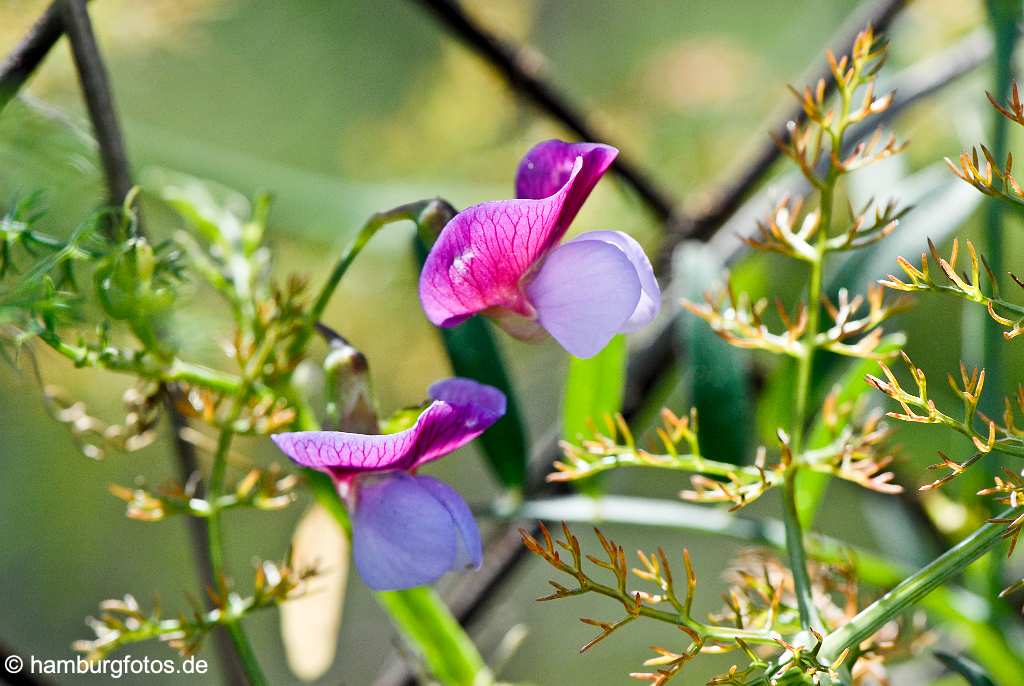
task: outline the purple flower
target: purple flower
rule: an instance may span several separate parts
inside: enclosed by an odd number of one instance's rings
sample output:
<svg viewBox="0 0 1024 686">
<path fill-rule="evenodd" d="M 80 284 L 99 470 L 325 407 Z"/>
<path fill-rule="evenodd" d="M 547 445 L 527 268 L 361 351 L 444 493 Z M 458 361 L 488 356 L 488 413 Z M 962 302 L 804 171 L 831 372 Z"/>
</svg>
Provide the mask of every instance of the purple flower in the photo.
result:
<svg viewBox="0 0 1024 686">
<path fill-rule="evenodd" d="M 439 326 L 451 328 L 477 313 L 491 316 L 513 336 L 529 341 L 546 331 L 576 357 L 593 357 L 615 334 L 636 331 L 656 317 L 660 304 L 660 291 L 649 262 L 638 242 L 618 230 L 587 232 L 564 244 L 558 245 L 587 197 L 619 152 L 607 145 L 549 140 L 534 147 L 521 162 L 516 179 L 516 199 L 481 203 L 459 213 L 444 227 L 425 263 L 420 280 L 420 298 L 429 320 Z"/>
<path fill-rule="evenodd" d="M 448 571 L 479 567 L 483 559 L 479 532 L 467 504 L 455 490 L 435 478 L 414 474 L 419 466 L 444 456 L 474 439 L 505 414 L 506 398 L 498 389 L 464 378 L 452 378 L 432 384 L 428 392 L 432 401 L 409 429 L 394 434 L 372 435 L 326 431 L 284 433 L 271 436 L 280 449 L 296 463 L 332 474 L 352 513 L 354 562 L 363 579 L 373 590 L 397 590 L 431 583 Z"/>
</svg>

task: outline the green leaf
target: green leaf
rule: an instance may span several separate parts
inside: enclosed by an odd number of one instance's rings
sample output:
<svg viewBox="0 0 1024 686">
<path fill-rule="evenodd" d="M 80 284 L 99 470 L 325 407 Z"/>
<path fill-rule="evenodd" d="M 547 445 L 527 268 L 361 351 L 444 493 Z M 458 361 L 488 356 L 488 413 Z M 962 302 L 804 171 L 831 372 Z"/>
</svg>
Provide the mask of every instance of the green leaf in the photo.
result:
<svg viewBox="0 0 1024 686">
<path fill-rule="evenodd" d="M 801 469 L 797 474 L 796 485 L 797 511 L 801 524 L 806 529 L 811 527 L 832 475 Z M 854 403 L 871 388 L 865 381 L 866 374 L 877 374 L 879 370 L 879 362 L 872 359 L 854 359 L 839 375 L 832 384 L 838 404 Z M 824 421 L 824 417 L 819 412 L 810 431 L 807 446 L 811 449 L 826 447 L 832 438 L 832 431 L 841 431 L 846 425 L 839 425 L 830 430 Z M 882 339 L 877 352 L 895 352 L 905 346 L 906 338 L 903 334 L 892 334 Z"/>
<path fill-rule="evenodd" d="M 625 382 L 628 349 L 624 334 L 614 337 L 600 353 L 588 359 L 570 358 L 563 401 L 563 438 L 576 441 L 581 436 L 590 435 L 589 422 L 599 422 L 605 415 L 619 413 L 622 404 Z"/>
<path fill-rule="evenodd" d="M 429 405 L 429 401 L 418 406 L 400 408 L 396 410 L 388 417 L 380 421 L 379 426 L 379 433 L 384 434 L 391 434 L 406 430 L 414 426 L 418 418 Z"/>
<path fill-rule="evenodd" d="M 562 413 L 562 435 L 565 440 L 576 442 L 592 433 L 591 425 L 602 426 L 604 416 L 617 414 L 622 408 L 628 353 L 628 347 L 624 334 L 614 337 L 600 353 L 588 359 L 570 357 L 569 367 L 564 389 Z M 594 479 L 586 479 L 576 485 L 583 491 L 595 496 L 601 490 L 598 481 Z"/>
<path fill-rule="evenodd" d="M 771 445 L 777 442 L 777 432 L 779 428 L 789 428 L 793 422 L 793 399 L 795 392 L 796 362 L 793 358 L 785 357 L 778 361 L 768 372 L 756 408 L 756 434 L 760 442 Z"/>
<path fill-rule="evenodd" d="M 419 587 L 400 591 L 377 592 L 376 596 L 379 602 L 388 612 L 392 620 L 420 654 L 431 674 L 444 686 L 482 686 L 494 682 L 477 650 L 437 593 L 430 587 Z"/>
<path fill-rule="evenodd" d="M 690 316 L 677 318 L 677 339 L 685 352 L 690 385 L 689 397 L 698 414 L 700 446 L 702 453 L 718 460 L 739 463 L 745 460 L 750 450 L 751 432 L 743 428 L 751 425 L 752 412 L 747 381 L 748 356 L 745 352 L 730 345 L 712 331 L 705 323 Z M 685 284 L 680 295 L 692 301 L 701 300 L 704 292 L 722 278 L 725 266 L 717 254 L 704 244 L 692 242 L 681 245 L 674 253 L 672 267 L 675 282 Z"/>
<path fill-rule="evenodd" d="M 514 391 L 490 324 L 481 317 L 473 317 L 456 327 L 438 328 L 454 373 L 498 388 L 507 396 L 507 414 L 477 439 L 495 476 L 506 488 L 521 489 L 526 481 L 528 444 L 525 430 Z M 428 250 L 419 235 L 414 238 L 414 247 L 418 262 L 421 268 Z"/>
<path fill-rule="evenodd" d="M 933 654 L 945 667 L 963 677 L 970 686 L 995 686 L 993 679 L 987 675 L 983 669 L 978 665 L 964 656 L 958 656 L 936 650 Z"/>
</svg>

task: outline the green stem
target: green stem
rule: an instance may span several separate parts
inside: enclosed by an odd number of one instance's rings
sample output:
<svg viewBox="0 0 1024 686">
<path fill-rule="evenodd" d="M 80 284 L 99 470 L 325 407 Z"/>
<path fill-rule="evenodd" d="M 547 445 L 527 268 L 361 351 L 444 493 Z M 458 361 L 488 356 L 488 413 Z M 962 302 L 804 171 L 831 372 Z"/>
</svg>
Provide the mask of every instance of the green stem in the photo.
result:
<svg viewBox="0 0 1024 686">
<path fill-rule="evenodd" d="M 708 459 L 696 454 L 648 454 L 640 455 L 634 452 L 623 452 L 570 464 L 570 470 L 563 475 L 556 473 L 549 477 L 550 481 L 574 480 L 621 468 L 642 468 L 689 472 L 737 480 L 742 483 L 757 483 L 765 479 L 771 480 L 774 472 L 763 472 L 754 467 L 745 467 L 730 463 Z"/>
<path fill-rule="evenodd" d="M 749 643 L 778 645 L 777 640 L 782 635 L 772 630 L 760 630 L 746 629 L 724 626 L 712 626 L 694 620 L 681 613 L 670 612 L 646 606 L 641 606 L 635 610 L 640 615 L 659 621 L 689 628 L 707 638 L 733 642 L 737 637 Z M 580 581 L 583 590 L 593 592 L 617 600 L 627 607 L 634 607 L 634 598 L 627 593 L 623 593 L 618 589 L 586 579 Z"/>
<path fill-rule="evenodd" d="M 207 520 L 209 553 L 214 578 L 219 587 L 216 592 L 226 601 L 228 590 L 224 584 L 225 575 L 224 552 L 221 512 L 219 507 L 213 507 Z M 250 643 L 239 620 L 224 622 L 249 682 L 252 686 L 262 686 L 268 683 L 262 672 Z M 211 503 L 216 503 L 222 494 L 228 454 L 234 433 L 226 429 L 220 434 L 213 462 L 208 488 L 208 495 Z"/>
<path fill-rule="evenodd" d="M 796 500 L 796 471 L 792 469 L 787 472 L 782 492 L 783 504 L 783 519 L 786 536 L 786 547 L 790 560 L 801 623 L 805 630 L 814 627 L 820 630 L 823 626 L 813 600 L 812 585 L 808 569 L 803 530 L 800 522 Z"/>
<path fill-rule="evenodd" d="M 241 414 L 255 379 L 260 373 L 268 358 L 275 348 L 278 338 L 276 329 L 270 329 L 251 358 L 246 361 L 241 383 L 220 433 L 212 464 L 207 496 L 211 507 L 207 520 L 209 550 L 213 574 L 222 602 L 226 602 L 229 592 L 224 581 L 226 579 L 222 523 L 222 505 L 227 464 L 227 459 L 234 433 L 230 428 Z M 248 680 L 252 686 L 262 686 L 267 683 L 241 622 L 236 620 L 225 624 Z"/>
<path fill-rule="evenodd" d="M 812 262 L 808 290 L 807 313 L 807 325 L 804 337 L 805 342 L 804 351 L 798 360 L 795 407 L 790 438 L 791 451 L 795 455 L 799 455 L 802 449 L 811 379 L 816 338 L 818 333 L 820 314 L 820 304 L 823 276 L 824 252 L 823 248 L 827 232 L 827 226 L 831 213 L 831 189 L 822 192 L 821 224 L 819 231 L 817 258 Z"/>
<path fill-rule="evenodd" d="M 183 383 L 204 388 L 224 394 L 234 396 L 238 394 L 243 384 L 242 379 L 235 375 L 175 358 L 168 361 L 163 361 L 148 353 L 110 349 L 99 350 L 67 343 L 49 331 L 41 331 L 38 337 L 55 351 L 80 367 L 98 368 L 131 375 L 164 383 Z M 251 388 L 262 395 L 270 392 L 262 384 L 254 384 Z"/>
<path fill-rule="evenodd" d="M 918 603 L 930 593 L 1001 542 L 1006 532 L 1006 524 L 986 523 L 954 547 L 909 577 L 825 638 L 819 653 L 824 664 L 836 659 L 845 649 L 853 649 L 904 610 Z M 1014 519 L 1024 513 L 1024 505 L 1008 509 L 999 515 L 1000 519 Z"/>
<path fill-rule="evenodd" d="M 419 587 L 398 591 L 378 592 L 375 597 L 404 635 L 420 652 L 432 675 L 444 686 L 483 686 L 493 684 L 494 680 L 474 644 L 445 605 L 435 590 L 429 587 Z"/>
<path fill-rule="evenodd" d="M 246 633 L 243 630 L 240 619 L 226 623 L 225 627 L 239 656 L 248 680 L 252 686 L 257 686 L 268 683 L 259 666 L 258 660 Z"/>
<path fill-rule="evenodd" d="M 807 420 L 807 409 L 820 315 L 820 304 L 827 239 L 831 225 L 833 198 L 836 175 L 831 172 L 821 193 L 819 226 L 816 247 L 816 258 L 812 261 L 808 288 L 807 311 L 807 326 L 804 335 L 804 351 L 798 362 L 796 389 L 796 403 L 790 439 L 790 447 L 794 462 L 787 468 L 782 491 L 784 519 L 787 544 L 801 624 L 806 629 L 823 626 L 813 601 L 813 596 L 797 502 L 797 470 L 801 467 L 804 433 Z"/>
<path fill-rule="evenodd" d="M 291 345 L 291 352 L 295 354 L 303 350 L 314 332 L 316 323 L 321 319 L 342 278 L 369 241 L 380 229 L 389 224 L 405 220 L 416 221 L 421 212 L 434 201 L 424 200 L 399 206 L 393 209 L 373 214 L 362 227 L 351 242 L 344 250 L 307 314 L 306 325 L 296 336 Z"/>
</svg>

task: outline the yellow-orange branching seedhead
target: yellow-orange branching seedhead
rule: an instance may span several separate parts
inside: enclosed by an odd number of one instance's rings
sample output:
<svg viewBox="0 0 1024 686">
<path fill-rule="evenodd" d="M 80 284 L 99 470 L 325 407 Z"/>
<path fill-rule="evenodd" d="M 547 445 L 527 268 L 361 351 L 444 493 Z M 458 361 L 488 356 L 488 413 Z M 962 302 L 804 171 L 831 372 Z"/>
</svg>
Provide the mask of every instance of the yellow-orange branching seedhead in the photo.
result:
<svg viewBox="0 0 1024 686">
<path fill-rule="evenodd" d="M 959 380 L 948 374 L 948 385 L 963 404 L 962 416 L 954 417 L 942 410 L 929 396 L 925 372 L 903 356 L 917 391 L 906 389 L 891 370 L 883 365 L 884 379 L 869 374 L 868 382 L 900 404 L 903 412 L 890 412 L 888 416 L 902 421 L 945 426 L 969 438 L 974 452 L 965 459 L 954 459 L 939 451 L 940 461 L 930 467 L 943 473 L 940 477 L 920 487 L 922 491 L 937 489 L 966 473 L 971 467 L 994 452 L 1024 458 L 1024 432 L 1018 427 L 1017 412 L 1024 412 L 1024 391 L 1019 386 L 1015 398 L 1004 398 L 1002 417 L 990 417 L 979 409 L 986 380 L 985 370 L 971 369 L 961 362 Z M 889 289 L 912 293 L 930 292 L 952 296 L 984 307 L 992 321 L 1001 328 L 1004 340 L 1011 341 L 1024 333 L 1024 308 L 1001 295 L 997 276 L 970 240 L 965 241 L 966 265 L 958 264 L 961 253 L 959 239 L 954 239 L 948 257 L 943 257 L 933 242 L 928 240 L 928 251 L 922 253 L 919 267 L 902 257 L 897 260 L 903 276 L 890 275 L 880 283 Z M 1018 208 L 1024 205 L 1024 192 L 1013 174 L 1013 155 L 1009 152 L 1002 164 L 985 145 L 961 153 L 958 162 L 946 160 L 955 175 L 987 196 L 1005 201 Z M 1024 525 L 1024 517 L 1019 511 L 1024 490 L 1023 472 L 1003 468 L 1001 475 L 995 475 L 993 485 L 979 491 L 978 495 L 993 497 L 1010 508 L 1002 515 L 989 518 L 990 524 L 1005 525 L 1003 535 L 1011 540 L 1011 553 Z M 988 97 L 993 107 L 1006 119 L 1024 127 L 1024 111 L 1017 84 L 1012 84 L 1008 101 L 1002 104 L 989 92 Z M 1013 282 L 1024 289 L 1024 281 L 1011 272 Z M 1023 584 L 1013 584 L 1002 595 L 1019 590 Z"/>
<path fill-rule="evenodd" d="M 296 474 L 284 472 L 277 464 L 265 469 L 253 467 L 227 492 L 219 496 L 215 504 L 198 495 L 198 481 L 194 478 L 184 484 L 171 482 L 150 490 L 140 483 L 132 487 L 114 484 L 108 487 L 109 492 L 127 504 L 126 514 L 129 518 L 144 521 L 158 521 L 175 514 L 186 514 L 200 518 L 207 517 L 215 510 L 249 507 L 260 510 L 275 510 L 283 508 L 294 502 L 299 479 Z"/>
<path fill-rule="evenodd" d="M 829 675 L 835 679 L 849 654 L 845 652 L 830 663 L 821 662 L 819 652 L 824 634 L 838 627 L 856 615 L 864 603 L 853 565 L 813 563 L 809 570 L 815 601 L 823 620 L 821 631 L 812 628 L 809 644 L 785 639 L 801 630 L 793 577 L 787 566 L 766 550 L 743 551 L 724 575 L 729 587 L 724 596 L 724 607 L 703 621 L 692 614 L 698 583 L 688 549 L 682 555 L 683 579 L 674 574 L 668 554 L 661 547 L 652 553 L 637 551 L 638 566 L 630 568 L 624 549 L 595 528 L 595 535 L 604 554 L 600 557 L 584 553 L 579 539 L 563 522 L 561 539 L 555 539 L 544 525 L 539 526 L 539 538 L 520 530 L 526 547 L 573 581 L 569 586 L 550 580 L 554 592 L 538 600 L 545 601 L 564 599 L 592 593 L 611 598 L 622 606 L 624 616 L 612 621 L 583 618 L 581 622 L 599 629 L 598 635 L 579 649 L 584 653 L 612 634 L 639 619 L 655 620 L 676 627 L 689 641 L 681 651 L 652 645 L 656 656 L 643 663 L 653 670 L 630 673 L 633 679 L 663 685 L 679 674 L 685 665 L 702 655 L 741 652 L 747 660 L 744 666 L 735 665 L 709 682 L 715 684 L 789 683 L 786 675 Z M 930 639 L 921 629 L 921 616 L 890 621 L 858 646 L 858 657 L 851 674 L 854 684 L 870 684 L 874 678 L 885 678 L 884 662 L 909 653 Z M 607 581 L 594 578 L 586 563 L 610 575 Z M 771 681 L 759 681 L 766 672 L 778 675 Z M 631 587 L 634 580 L 647 585 L 645 590 Z"/>
<path fill-rule="evenodd" d="M 933 292 L 952 295 L 985 307 L 991 319 L 1004 328 L 1003 337 L 1010 341 L 1024 332 L 1024 308 L 1001 297 L 996 279 L 983 255 L 979 254 L 971 240 L 965 241 L 968 265 L 964 271 L 958 265 L 960 255 L 959 240 L 955 238 L 948 258 L 942 258 L 933 242 L 928 242 L 929 253 L 922 253 L 919 268 L 901 256 L 897 261 L 905 275 L 906 281 L 891 274 L 879 283 L 890 289 L 907 292 Z M 1024 288 L 1024 284 L 1017 276 L 1010 274 L 1019 287 Z M 942 275 L 936 278 L 935 269 L 930 268 L 932 260 Z"/>
<path fill-rule="evenodd" d="M 946 158 L 946 162 L 957 176 L 986 195 L 1003 200 L 1017 206 L 1024 205 L 1024 192 L 1013 174 L 1013 152 L 1008 152 L 1005 162 L 999 163 L 986 145 L 979 145 L 983 158 L 979 158 L 977 146 L 969 153 L 963 151 L 956 162 Z M 987 93 L 987 97 L 994 108 L 1007 119 L 1024 127 L 1024 107 L 1020 99 L 1018 86 L 1015 82 L 1011 87 L 1010 100 L 1002 105 L 991 93 Z"/>
<path fill-rule="evenodd" d="M 528 548 L 577 582 L 572 588 L 555 583 L 554 599 L 592 592 L 619 599 L 626 614 L 616 622 L 587 621 L 602 630 L 595 642 L 639 618 L 648 617 L 676 624 L 690 639 L 684 649 L 655 648 L 657 656 L 646 664 L 660 669 L 632 676 L 661 685 L 700 654 L 728 649 L 743 650 L 749 661 L 712 680 L 714 684 L 799 683 L 816 675 L 833 679 L 854 647 L 861 657 L 854 668 L 858 681 L 881 660 L 882 649 L 865 643 L 834 650 L 825 636 L 858 612 L 859 600 L 848 595 L 835 598 L 824 565 L 808 562 L 796 502 L 795 480 L 800 472 L 827 474 L 888 495 L 902 491 L 889 468 L 893 458 L 881 412 L 867 413 L 838 386 L 817 406 L 812 405 L 811 368 L 816 355 L 829 353 L 868 361 L 886 360 L 899 352 L 903 337 L 883 335 L 883 324 L 909 304 L 906 296 L 887 299 L 884 287 L 872 284 L 862 296 L 843 288 L 828 294 L 823 283 L 830 256 L 871 246 L 894 233 L 908 209 L 892 198 L 856 207 L 842 200 L 840 181 L 851 172 L 900 152 L 904 147 L 893 135 L 865 128 L 892 104 L 893 94 L 876 95 L 875 78 L 885 60 L 887 44 L 869 28 L 859 34 L 848 56 L 827 55 L 834 86 L 823 80 L 800 91 L 792 89 L 806 115 L 791 123 L 776 143 L 808 181 L 810 192 L 780 198 L 744 242 L 753 249 L 787 256 L 809 270 L 805 299 L 794 304 L 740 292 L 728 278 L 722 290 L 705 294 L 703 302 L 684 301 L 682 306 L 732 346 L 791 359 L 795 366 L 791 425 L 776 427 L 773 444 L 760 446 L 746 464 L 732 464 L 702 453 L 695 411 L 683 416 L 665 409 L 654 441 L 637 440 L 621 416 L 609 417 L 587 437 L 562 443 L 563 457 L 549 481 L 571 481 L 627 466 L 689 473 L 691 485 L 679 495 L 692 503 L 725 504 L 734 512 L 774 490 L 783 496 L 789 566 L 760 559 L 760 572 L 736 571 L 724 613 L 706 624 L 690 616 L 695 580 L 689 572 L 686 599 L 679 601 L 664 552 L 643 556 L 636 576 L 659 587 L 656 593 L 629 590 L 622 548 L 599 536 L 608 561 L 582 556 L 579 542 L 566 527 L 564 541 L 555 543 L 544 528 L 541 542 L 523 533 Z M 584 558 L 613 573 L 615 585 L 601 585 L 583 569 Z M 559 557 L 558 547 L 570 552 L 571 562 Z M 823 645 L 835 654 L 818 654 Z"/>
<path fill-rule="evenodd" d="M 963 409 L 960 416 L 953 416 L 941 409 L 929 395 L 927 378 L 924 371 L 912 363 L 907 355 L 903 353 L 903 358 L 916 390 L 908 390 L 888 366 L 882 364 L 883 378 L 872 375 L 866 377 L 869 383 L 898 403 L 903 411 L 888 411 L 888 417 L 910 423 L 941 425 L 960 433 L 970 439 L 975 453 L 963 461 L 954 460 L 940 451 L 941 462 L 931 465 L 931 469 L 945 472 L 940 478 L 921 486 L 920 490 L 932 490 L 942 486 L 965 473 L 970 467 L 989 454 L 998 453 L 1020 457 L 1024 456 L 1024 429 L 1018 426 L 1017 413 L 1024 413 L 1024 388 L 1019 387 L 1016 396 L 1004 398 L 1002 418 L 990 418 L 978 409 L 986 379 L 985 371 L 960 364 L 959 379 L 947 374 L 947 382 L 953 393 L 961 400 Z M 1007 490 L 1017 477 L 1011 474 L 1005 482 L 996 477 L 996 486 L 979 493 L 983 495 L 1005 494 L 1009 496 L 1008 504 L 1015 507 L 1017 502 L 1014 489 Z"/>
<path fill-rule="evenodd" d="M 150 611 L 144 611 L 133 596 L 127 595 L 120 599 L 110 599 L 100 603 L 98 616 L 87 618 L 87 623 L 96 635 L 93 639 L 76 641 L 72 647 L 91 661 L 101 660 L 120 648 L 142 641 L 155 639 L 164 642 L 182 656 L 192 655 L 202 647 L 205 638 L 215 629 L 229 625 L 252 611 L 274 606 L 305 593 L 310 583 L 320 573 L 314 568 L 294 568 L 289 558 L 280 562 L 261 560 L 256 566 L 251 594 L 244 597 L 232 590 L 227 579 L 220 580 L 220 589 L 207 589 L 212 607 L 208 609 L 193 598 L 191 612 L 168 617 L 163 614 L 158 598 Z"/>
</svg>

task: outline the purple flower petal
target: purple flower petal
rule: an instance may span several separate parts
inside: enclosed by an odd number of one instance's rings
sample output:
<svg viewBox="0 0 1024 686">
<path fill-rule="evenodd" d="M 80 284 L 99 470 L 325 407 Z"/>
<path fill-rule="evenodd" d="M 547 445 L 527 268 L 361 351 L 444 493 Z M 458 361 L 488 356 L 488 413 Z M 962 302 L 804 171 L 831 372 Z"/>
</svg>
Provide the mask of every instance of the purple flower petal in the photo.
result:
<svg viewBox="0 0 1024 686">
<path fill-rule="evenodd" d="M 439 412 L 424 421 L 422 414 L 414 428 L 421 428 L 415 451 L 415 456 L 409 468 L 414 469 L 427 462 L 443 457 L 475 439 L 506 413 L 506 398 L 499 389 L 464 378 L 456 377 L 434 383 L 427 392 L 434 401 L 427 411 L 442 405 L 450 411 L 443 415 Z"/>
<path fill-rule="evenodd" d="M 397 590 L 432 583 L 452 568 L 455 563 L 462 534 L 447 506 L 434 495 L 435 485 L 424 487 L 424 477 L 415 477 L 402 472 L 380 477 L 362 477 L 357 481 L 356 504 L 353 515 L 353 555 L 356 566 L 365 583 L 373 590 Z"/>
<path fill-rule="evenodd" d="M 274 434 L 270 437 L 290 459 L 302 466 L 331 472 L 338 478 L 358 472 L 400 469 L 411 462 L 422 424 L 433 420 L 436 405 L 431 405 L 422 413 L 413 427 L 397 433 L 385 435 L 374 435 L 329 431 L 309 431 Z M 450 407 L 441 405 L 441 413 L 450 412 Z"/>
<path fill-rule="evenodd" d="M 420 298 L 427 317 L 435 325 L 447 327 L 455 326 L 474 314 L 494 308 L 509 310 L 524 316 L 533 315 L 520 287 L 521 279 L 542 256 L 561 239 L 564 229 L 560 228 L 559 219 L 583 161 L 577 161 L 563 187 L 547 198 L 487 202 L 467 208 L 454 217 L 443 229 L 424 264 L 419 283 Z"/>
<path fill-rule="evenodd" d="M 577 357 L 586 358 L 597 354 L 626 323 L 634 312 L 641 296 L 641 284 L 636 268 L 623 250 L 611 243 L 601 240 L 569 241 L 549 254 L 536 276 L 527 286 L 527 292 L 541 325 L 569 352 Z"/>
<path fill-rule="evenodd" d="M 593 143 L 569 143 L 558 140 L 549 140 L 537 144 L 525 155 L 518 168 L 515 185 L 516 198 L 545 198 L 557 192 L 568 180 L 577 157 L 583 157 L 583 166 L 569 196 L 565 202 L 560 219 L 561 236 L 571 223 L 596 184 L 617 156 L 619 150 L 610 146 Z"/>
<path fill-rule="evenodd" d="M 469 507 L 459 493 L 446 483 L 429 476 L 418 476 L 416 478 L 420 486 L 429 491 L 448 511 L 455 525 L 458 536 L 456 556 L 451 569 L 457 571 L 470 568 L 479 569 L 482 563 L 483 556 L 482 543 L 478 527 Z"/>
<path fill-rule="evenodd" d="M 507 401 L 503 392 L 496 388 L 468 378 L 458 377 L 454 377 L 434 382 L 428 389 L 428 397 L 433 400 L 440 400 L 452 405 L 471 405 L 483 411 L 492 412 L 499 417 L 505 414 Z"/>
<path fill-rule="evenodd" d="M 472 441 L 504 414 L 504 396 L 497 389 L 465 379 L 452 379 L 432 386 L 432 395 L 436 398 L 420 415 L 413 427 L 393 434 L 373 435 L 327 431 L 316 431 L 275 434 L 271 438 L 289 458 L 301 465 L 330 472 L 335 478 L 344 479 L 361 472 L 413 469 L 426 462 L 443 456 Z"/>
<path fill-rule="evenodd" d="M 622 250 L 634 265 L 641 285 L 642 293 L 634 311 L 620 332 L 627 333 L 639 330 L 654 320 L 660 310 L 661 292 L 649 259 L 640 244 L 628 234 L 622 232 L 604 230 L 583 233 L 570 242 L 578 242 L 590 240 L 600 240 L 613 244 Z"/>
</svg>

